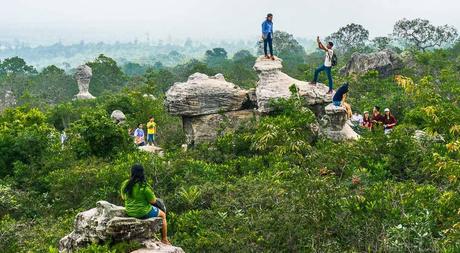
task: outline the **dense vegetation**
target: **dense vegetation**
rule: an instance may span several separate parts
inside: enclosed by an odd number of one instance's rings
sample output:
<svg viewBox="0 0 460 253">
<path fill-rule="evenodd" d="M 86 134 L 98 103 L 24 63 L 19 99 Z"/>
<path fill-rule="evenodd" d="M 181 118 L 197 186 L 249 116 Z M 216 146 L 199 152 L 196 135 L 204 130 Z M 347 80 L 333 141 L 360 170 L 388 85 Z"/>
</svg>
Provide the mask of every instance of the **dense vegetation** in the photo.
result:
<svg viewBox="0 0 460 253">
<path fill-rule="evenodd" d="M 374 71 L 360 77 L 343 78 L 334 73 L 338 83 L 347 80 L 351 82 L 350 101 L 354 109 L 362 112 L 376 105 L 391 108 L 400 122 L 394 132 L 386 137 L 381 131 L 365 132 L 358 141 L 338 143 L 315 138 L 308 126 L 314 119 L 313 112 L 301 107 L 297 98 L 276 102 L 277 109 L 274 113 L 236 131 L 222 136 L 214 143 L 204 144 L 184 152 L 180 147 L 184 140 L 180 119 L 166 114 L 163 105 L 164 91 L 175 81 L 180 81 L 197 71 L 209 74 L 223 72 L 226 78 L 245 87 L 253 87 L 257 79 L 251 68 L 255 58 L 250 52 L 242 51 L 229 59 L 224 49 L 208 50 L 203 61 L 194 60 L 174 67 L 152 66 L 134 75 L 123 72 L 116 62 L 103 55 L 89 63 L 93 68 L 92 92 L 99 98 L 89 101 L 70 101 L 76 90 L 69 74 L 53 66 L 38 72 L 19 58 L 3 60 L 0 65 L 0 82 L 18 94 L 18 106 L 4 111 L 0 117 L 0 252 L 55 252 L 58 240 L 71 231 L 75 213 L 95 206 L 95 202 L 102 199 L 121 205 L 118 190 L 122 181 L 128 177 L 130 167 L 135 163 L 142 163 L 157 195 L 165 200 L 169 210 L 170 235 L 172 242 L 190 252 L 456 252 L 460 249 L 460 100 L 460 42 L 453 48 L 422 51 L 407 51 L 408 63 L 397 78 L 382 79 Z M 154 114 L 159 126 L 159 144 L 166 150 L 164 158 L 137 151 L 127 134 L 127 128 L 145 120 Z M 313 67 L 323 61 L 317 52 L 303 57 L 287 57 L 286 71 L 298 78 L 310 78 Z M 126 245 L 93 245 L 82 252 L 124 252 Z M 113 109 L 120 109 L 127 115 L 128 123 L 120 126 L 113 124 L 109 116 Z M 429 137 L 425 141 L 412 138 L 417 129 L 426 131 Z M 64 128 L 70 139 L 65 145 L 60 145 L 59 134 Z M 55 94 L 44 92 L 44 87 L 49 87 Z M 432 141 L 436 136 L 444 138 L 442 142 Z M 155 94 L 155 99 L 143 94 Z"/>
</svg>

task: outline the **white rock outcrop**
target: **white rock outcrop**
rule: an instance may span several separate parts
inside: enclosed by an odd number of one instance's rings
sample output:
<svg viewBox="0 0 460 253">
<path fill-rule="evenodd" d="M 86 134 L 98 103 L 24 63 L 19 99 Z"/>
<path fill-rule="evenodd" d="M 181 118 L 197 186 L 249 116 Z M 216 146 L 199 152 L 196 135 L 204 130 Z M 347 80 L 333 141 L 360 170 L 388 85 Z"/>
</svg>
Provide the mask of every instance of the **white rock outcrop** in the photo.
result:
<svg viewBox="0 0 460 253">
<path fill-rule="evenodd" d="M 331 103 L 325 107 L 325 116 L 320 120 L 321 126 L 320 130 L 320 134 L 335 141 L 354 140 L 358 139 L 359 135 L 353 130 L 347 122 L 346 110 L 345 107 L 340 106 L 336 106 Z"/>
<path fill-rule="evenodd" d="M 367 54 L 361 53 L 354 53 L 349 61 L 339 72 L 343 75 L 359 74 L 358 75 L 364 74 L 371 70 L 377 70 L 381 76 L 385 77 L 393 74 L 397 70 L 403 67 L 403 60 L 398 54 L 393 51 L 389 49 L 386 49 L 381 51 Z"/>
<path fill-rule="evenodd" d="M 74 76 L 77 82 L 79 90 L 79 93 L 75 96 L 77 100 L 78 99 L 94 99 L 95 97 L 89 93 L 89 84 L 91 80 L 92 74 L 92 70 L 89 66 L 85 65 L 81 65 L 77 67 L 76 71 L 75 76 Z"/>
<path fill-rule="evenodd" d="M 111 114 L 111 119 L 112 119 L 114 123 L 118 124 L 122 124 L 126 121 L 126 117 L 124 113 L 120 110 L 114 110 Z"/>
<path fill-rule="evenodd" d="M 295 79 L 282 72 L 282 61 L 279 57 L 274 60 L 267 59 L 261 55 L 256 61 L 254 68 L 260 78 L 257 84 L 256 91 L 258 110 L 264 113 L 269 112 L 273 109 L 270 106 L 270 101 L 282 98 L 288 99 L 291 95 L 290 87 L 294 85 L 297 87 L 300 98 L 301 96 L 305 101 L 306 105 L 324 104 L 332 101 L 332 95 L 327 94 L 329 88 L 323 84 L 318 83 L 314 85 L 307 82 Z"/>
<path fill-rule="evenodd" d="M 130 241 L 135 241 L 139 242 L 145 247 L 141 250 L 150 250 L 145 252 L 181 253 L 185 252 L 181 248 L 167 245 L 153 239 L 155 233 L 161 231 L 162 222 L 162 218 L 138 219 L 125 216 L 125 208 L 111 204 L 105 201 L 98 201 L 95 208 L 77 214 L 74 224 L 74 230 L 69 234 L 61 239 L 59 243 L 59 252 L 75 252 L 80 248 L 84 247 L 92 243 L 96 243 Z"/>
<path fill-rule="evenodd" d="M 200 73 L 195 73 L 188 78 L 187 82 L 181 83 L 175 83 L 166 93 L 166 97 L 165 104 L 168 112 L 174 115 L 189 116 L 193 116 L 213 114 L 221 112 L 231 111 L 235 111 L 243 109 L 244 105 L 249 99 L 247 90 L 242 89 L 238 86 L 232 83 L 226 81 L 221 73 L 211 77 Z"/>
</svg>

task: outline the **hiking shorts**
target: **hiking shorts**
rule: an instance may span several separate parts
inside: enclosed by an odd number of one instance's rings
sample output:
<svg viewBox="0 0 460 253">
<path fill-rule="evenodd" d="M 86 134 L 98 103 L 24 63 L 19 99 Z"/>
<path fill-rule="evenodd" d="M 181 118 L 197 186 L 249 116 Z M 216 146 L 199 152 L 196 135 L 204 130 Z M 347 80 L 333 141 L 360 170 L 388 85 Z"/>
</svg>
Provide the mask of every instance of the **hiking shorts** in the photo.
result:
<svg viewBox="0 0 460 253">
<path fill-rule="evenodd" d="M 153 206 L 152 207 L 152 208 L 150 212 L 142 218 L 145 219 L 158 217 L 159 213 L 159 209 L 157 207 Z"/>
</svg>

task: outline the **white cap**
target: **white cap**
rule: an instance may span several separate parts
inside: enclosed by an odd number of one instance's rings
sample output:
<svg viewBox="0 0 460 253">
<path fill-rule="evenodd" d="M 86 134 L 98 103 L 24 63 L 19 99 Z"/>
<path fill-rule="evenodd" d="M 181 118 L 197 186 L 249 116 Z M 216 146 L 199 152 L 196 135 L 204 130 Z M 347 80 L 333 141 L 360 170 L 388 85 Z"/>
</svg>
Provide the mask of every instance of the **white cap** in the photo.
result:
<svg viewBox="0 0 460 253">
<path fill-rule="evenodd" d="M 384 111 L 385 112 L 390 112 L 390 109 L 389 108 L 385 108 Z"/>
</svg>

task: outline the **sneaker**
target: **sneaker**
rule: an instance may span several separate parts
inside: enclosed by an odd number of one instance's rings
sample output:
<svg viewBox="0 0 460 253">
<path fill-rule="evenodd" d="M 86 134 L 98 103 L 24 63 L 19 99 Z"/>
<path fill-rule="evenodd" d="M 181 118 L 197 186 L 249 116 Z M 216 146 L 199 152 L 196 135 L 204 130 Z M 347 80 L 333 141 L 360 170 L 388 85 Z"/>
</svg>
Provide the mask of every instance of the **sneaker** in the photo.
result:
<svg viewBox="0 0 460 253">
<path fill-rule="evenodd" d="M 318 83 L 315 81 L 311 81 L 310 84 L 315 85 Z"/>
<path fill-rule="evenodd" d="M 271 60 L 275 60 L 275 58 L 272 54 L 271 59 Z"/>
<path fill-rule="evenodd" d="M 270 58 L 268 55 L 265 55 L 266 60 L 267 59 L 271 59 Z"/>
<path fill-rule="evenodd" d="M 329 94 L 327 95 L 332 94 L 334 93 L 334 90 L 330 90 L 325 94 Z"/>
</svg>

